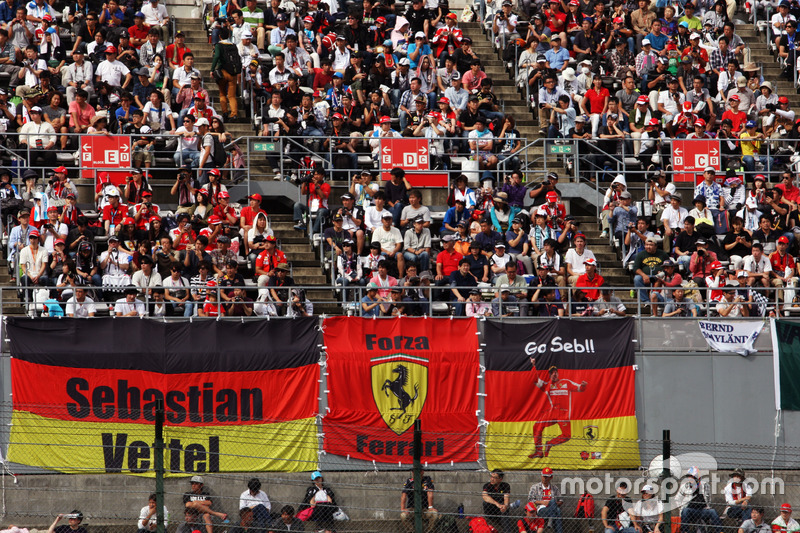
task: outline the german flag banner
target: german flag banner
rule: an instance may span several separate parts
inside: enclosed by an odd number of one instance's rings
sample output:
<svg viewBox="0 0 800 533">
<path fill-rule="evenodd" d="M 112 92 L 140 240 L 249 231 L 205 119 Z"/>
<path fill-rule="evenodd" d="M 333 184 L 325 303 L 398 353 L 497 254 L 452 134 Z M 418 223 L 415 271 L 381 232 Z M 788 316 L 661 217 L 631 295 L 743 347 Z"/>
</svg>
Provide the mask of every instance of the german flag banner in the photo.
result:
<svg viewBox="0 0 800 533">
<path fill-rule="evenodd" d="M 168 474 L 179 475 L 207 472 L 298 471 L 315 470 L 317 463 L 316 415 L 318 410 L 319 336 L 316 318 L 236 323 L 223 321 L 163 322 L 129 319 L 63 320 L 8 319 L 7 329 L 11 344 L 13 408 L 8 460 L 18 463 L 69 473 L 118 473 L 154 475 L 154 424 L 158 400 L 165 406 L 164 465 Z"/>
<path fill-rule="evenodd" d="M 524 322 L 505 322 L 489 320 L 484 323 L 485 365 L 485 418 L 489 423 L 486 435 L 486 459 L 489 467 L 512 470 L 537 469 L 546 466 L 562 469 L 589 469 L 635 467 L 640 464 L 637 441 L 638 433 L 635 411 L 635 378 L 633 340 L 634 320 L 627 318 L 613 320 Z"/>
<path fill-rule="evenodd" d="M 325 318 L 323 329 L 327 356 L 329 413 L 323 419 L 324 451 L 329 454 L 387 463 L 412 463 L 413 422 L 421 420 L 423 435 L 423 462 L 438 463 L 477 461 L 479 432 L 477 418 L 479 361 L 477 327 L 474 319 L 458 319 L 450 320 L 401 317 L 389 320 L 376 320 L 348 317 Z"/>
</svg>

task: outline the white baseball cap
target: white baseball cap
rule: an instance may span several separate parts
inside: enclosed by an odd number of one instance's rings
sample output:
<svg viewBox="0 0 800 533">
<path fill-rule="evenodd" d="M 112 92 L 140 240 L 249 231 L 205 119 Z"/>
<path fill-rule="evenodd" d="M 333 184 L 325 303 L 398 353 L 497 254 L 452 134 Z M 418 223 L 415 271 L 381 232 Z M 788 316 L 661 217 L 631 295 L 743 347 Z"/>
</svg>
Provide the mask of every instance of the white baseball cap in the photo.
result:
<svg viewBox="0 0 800 533">
<path fill-rule="evenodd" d="M 426 34 L 424 32 L 420 31 L 419 31 L 415 33 L 415 39 L 418 38 L 426 38 Z"/>
<path fill-rule="evenodd" d="M 200 118 L 195 122 L 195 126 L 197 126 L 198 127 L 203 125 L 208 126 L 210 125 L 208 120 L 205 118 Z"/>
</svg>

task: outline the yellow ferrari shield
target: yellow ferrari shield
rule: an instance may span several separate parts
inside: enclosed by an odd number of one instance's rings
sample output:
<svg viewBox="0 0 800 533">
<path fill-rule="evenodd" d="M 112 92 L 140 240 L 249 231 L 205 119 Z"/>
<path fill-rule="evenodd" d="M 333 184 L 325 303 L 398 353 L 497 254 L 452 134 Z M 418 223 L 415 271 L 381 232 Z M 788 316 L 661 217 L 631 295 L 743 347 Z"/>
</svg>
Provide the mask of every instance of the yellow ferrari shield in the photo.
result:
<svg viewBox="0 0 800 533">
<path fill-rule="evenodd" d="M 427 359 L 399 354 L 376 358 L 372 359 L 371 375 L 373 396 L 377 408 L 388 427 L 398 435 L 403 434 L 411 427 L 422 411 L 427 395 L 428 376 Z"/>
</svg>

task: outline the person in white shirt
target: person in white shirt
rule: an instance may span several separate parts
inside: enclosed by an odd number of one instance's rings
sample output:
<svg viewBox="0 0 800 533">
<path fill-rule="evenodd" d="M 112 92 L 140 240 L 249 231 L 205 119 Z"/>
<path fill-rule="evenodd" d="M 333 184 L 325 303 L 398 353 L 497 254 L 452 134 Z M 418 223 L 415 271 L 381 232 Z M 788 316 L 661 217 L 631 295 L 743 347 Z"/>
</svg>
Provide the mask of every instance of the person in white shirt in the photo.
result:
<svg viewBox="0 0 800 533">
<path fill-rule="evenodd" d="M 132 79 L 132 75 L 129 69 L 121 62 L 117 60 L 117 48 L 112 45 L 105 49 L 106 60 L 99 64 L 95 73 L 95 82 L 101 81 L 113 87 L 120 87 L 125 90 L 131 83 Z"/>
<path fill-rule="evenodd" d="M 716 311 L 721 317 L 732 318 L 749 316 L 749 307 L 741 303 L 746 299 L 742 296 L 737 294 L 736 290 L 739 285 L 737 281 L 731 281 L 723 288 L 723 295 L 716 305 Z"/>
<path fill-rule="evenodd" d="M 128 275 L 129 265 L 131 257 L 126 251 L 119 249 L 119 239 L 115 234 L 108 237 L 108 244 L 109 248 L 100 255 L 100 267 L 103 271 L 103 285 L 108 286 L 117 287 L 127 285 L 131 282 Z"/>
<path fill-rule="evenodd" d="M 144 3 L 141 8 L 141 11 L 145 16 L 144 24 L 153 28 L 158 28 L 161 33 L 161 41 L 165 42 L 169 42 L 169 24 L 170 18 L 166 8 L 164 5 L 158 3 L 158 0 L 150 0 L 149 3 Z"/>
<path fill-rule="evenodd" d="M 260 53 L 258 48 L 252 41 L 253 34 L 250 31 L 241 33 L 241 41 L 236 45 L 241 59 L 241 64 L 244 66 L 248 65 L 252 59 L 258 60 L 260 57 Z"/>
<path fill-rule="evenodd" d="M 144 316 L 146 312 L 144 303 L 136 298 L 139 290 L 134 287 L 125 289 L 125 297 L 117 300 L 114 307 L 114 312 L 117 317 L 131 317 Z"/>
<path fill-rule="evenodd" d="M 24 124 L 20 130 L 19 141 L 21 150 L 29 155 L 28 165 L 35 167 L 40 159 L 44 161 L 44 167 L 54 166 L 56 162 L 56 153 L 52 150 L 55 145 L 57 139 L 54 128 L 50 123 L 42 121 L 42 109 L 38 106 L 34 106 L 30 108 L 30 120 Z"/>
<path fill-rule="evenodd" d="M 67 301 L 66 308 L 66 316 L 78 318 L 83 318 L 94 317 L 96 313 L 96 306 L 93 300 L 86 295 L 86 288 L 78 286 L 75 287 L 73 296 Z"/>
<path fill-rule="evenodd" d="M 574 286 L 579 276 L 585 273 L 586 268 L 584 263 L 588 258 L 596 259 L 592 251 L 586 248 L 586 239 L 584 235 L 578 233 L 573 240 L 574 248 L 570 248 L 565 255 L 564 262 L 567 269 L 568 283 Z"/>
<path fill-rule="evenodd" d="M 195 118 L 192 114 L 187 114 L 182 118 L 183 125 L 179 127 L 174 131 L 179 140 L 174 156 L 174 160 L 177 167 L 181 167 L 188 162 L 195 168 L 199 166 L 200 154 L 198 147 L 199 141 L 199 137 L 194 125 Z"/>
<path fill-rule="evenodd" d="M 45 249 L 39 246 L 39 234 L 38 230 L 34 229 L 29 232 L 29 245 L 21 250 L 19 258 L 19 262 L 22 272 L 22 279 L 23 285 L 28 286 L 34 285 L 45 286 L 49 285 L 49 281 L 46 273 L 48 255 Z"/>
<path fill-rule="evenodd" d="M 239 510 L 250 509 L 253 513 L 253 522 L 252 527 L 257 529 L 265 527 L 269 519 L 271 508 L 271 503 L 266 493 L 261 490 L 261 481 L 257 478 L 253 478 L 248 481 L 248 489 L 241 494 L 239 502 Z"/>
<path fill-rule="evenodd" d="M 668 90 L 660 92 L 658 97 L 657 104 L 658 109 L 662 114 L 663 119 L 665 123 L 670 123 L 678 113 L 685 99 L 685 95 L 678 90 L 678 79 L 671 76 L 668 80 Z"/>
<path fill-rule="evenodd" d="M 154 532 L 157 528 L 157 519 L 156 494 L 154 493 L 149 496 L 148 505 L 142 508 L 137 523 L 138 532 L 143 533 Z M 169 522 L 169 514 L 166 506 L 163 506 L 164 523 L 165 529 Z"/>
<path fill-rule="evenodd" d="M 143 294 L 151 294 L 152 287 L 157 287 L 162 285 L 162 279 L 159 273 L 154 268 L 154 260 L 149 256 L 141 256 L 140 263 L 141 268 L 132 276 L 131 282 L 137 287 L 143 289 Z"/>
<path fill-rule="evenodd" d="M 751 249 L 751 255 L 745 256 L 744 261 L 743 270 L 748 274 L 747 285 L 750 287 L 757 286 L 770 287 L 770 273 L 772 269 L 771 263 L 767 256 L 763 254 L 763 244 L 759 242 L 753 242 Z"/>
<path fill-rule="evenodd" d="M 751 515 L 750 502 L 753 496 L 753 488 L 748 484 L 744 483 L 745 477 L 745 473 L 741 468 L 737 468 L 729 475 L 730 480 L 723 490 L 727 507 L 723 514 L 732 519 L 740 523 L 747 519 Z"/>
<path fill-rule="evenodd" d="M 672 241 L 683 228 L 684 220 L 689 214 L 687 210 L 681 206 L 681 197 L 678 193 L 670 195 L 670 203 L 663 211 L 660 218 L 664 228 L 664 237 L 663 242 L 665 251 L 671 251 Z"/>
<path fill-rule="evenodd" d="M 350 52 L 346 45 L 346 41 L 344 35 L 338 35 L 336 39 L 332 64 L 332 70 L 344 74 L 345 69 L 350 65 Z"/>
<path fill-rule="evenodd" d="M 47 214 L 48 220 L 41 226 L 41 233 L 44 237 L 44 247 L 47 252 L 52 254 L 55 250 L 54 244 L 56 240 L 60 239 L 62 240 L 66 239 L 69 230 L 67 224 L 58 221 L 59 215 L 58 208 L 55 206 L 50 206 L 47 210 Z"/>
<path fill-rule="evenodd" d="M 385 204 L 385 196 L 383 191 L 379 190 L 374 193 L 373 197 L 374 205 L 368 206 L 364 211 L 364 222 L 368 230 L 373 230 L 382 226 L 381 220 L 386 213 L 390 214 L 392 213 L 384 208 Z"/>
<path fill-rule="evenodd" d="M 72 53 L 73 63 L 67 66 L 61 71 L 62 77 L 62 85 L 66 87 L 66 99 L 68 105 L 75 100 L 76 91 L 80 88 L 85 89 L 91 98 L 94 94 L 94 69 L 92 63 L 84 61 L 84 51 L 81 45 Z"/>
</svg>

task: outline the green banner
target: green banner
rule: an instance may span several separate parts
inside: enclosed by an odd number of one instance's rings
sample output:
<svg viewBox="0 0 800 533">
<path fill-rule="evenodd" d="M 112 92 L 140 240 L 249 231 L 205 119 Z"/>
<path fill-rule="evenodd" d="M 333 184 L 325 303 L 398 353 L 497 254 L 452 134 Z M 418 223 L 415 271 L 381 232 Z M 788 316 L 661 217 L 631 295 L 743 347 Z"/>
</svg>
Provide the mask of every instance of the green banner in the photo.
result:
<svg viewBox="0 0 800 533">
<path fill-rule="evenodd" d="M 800 382 L 797 378 L 800 374 L 800 323 L 772 319 L 772 336 L 774 355 L 774 373 L 776 410 L 800 410 Z"/>
</svg>

